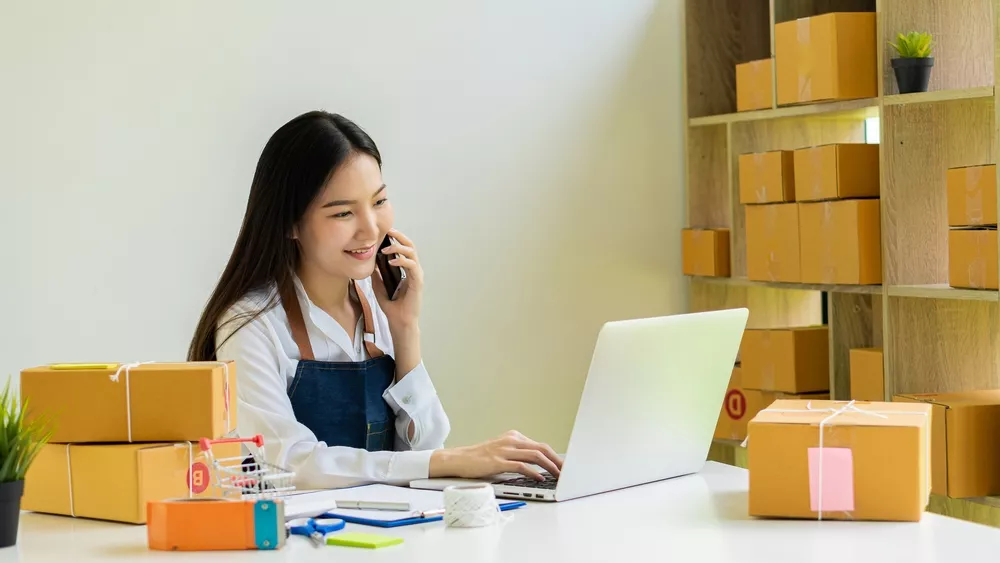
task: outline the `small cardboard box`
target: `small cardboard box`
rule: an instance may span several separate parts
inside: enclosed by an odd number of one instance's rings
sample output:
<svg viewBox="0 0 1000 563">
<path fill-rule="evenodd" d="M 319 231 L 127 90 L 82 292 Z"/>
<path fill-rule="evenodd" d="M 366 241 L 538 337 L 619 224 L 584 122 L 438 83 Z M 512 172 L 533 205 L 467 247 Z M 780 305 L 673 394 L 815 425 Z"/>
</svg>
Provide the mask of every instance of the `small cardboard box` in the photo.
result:
<svg viewBox="0 0 1000 563">
<path fill-rule="evenodd" d="M 801 282 L 799 234 L 799 216 L 797 204 L 792 203 L 745 206 L 745 217 L 747 265 L 748 279 L 763 281 Z"/>
<path fill-rule="evenodd" d="M 942 394 L 903 394 L 894 396 L 893 401 L 910 402 L 920 402 L 933 407 L 932 424 L 932 493 L 957 498 L 992 496 L 1000 494 L 1000 448 L 996 447 L 997 437 L 1000 433 L 1000 390 L 977 391 Z"/>
<path fill-rule="evenodd" d="M 747 436 L 747 424 L 759 412 L 778 399 L 824 400 L 829 399 L 829 393 L 801 394 L 789 394 L 777 392 L 747 389 L 742 386 L 741 368 L 737 366 L 734 370 L 713 438 L 719 439 L 743 441 Z"/>
<path fill-rule="evenodd" d="M 21 400 L 29 399 L 27 418 L 32 419 L 39 415 L 51 417 L 54 431 L 50 443 L 128 442 L 196 441 L 202 438 L 217 438 L 237 428 L 236 405 L 236 362 L 186 362 L 176 363 L 112 364 L 103 367 L 81 364 L 45 366 L 22 370 L 20 381 Z"/>
<path fill-rule="evenodd" d="M 730 277 L 730 243 L 729 230 L 721 228 L 711 229 L 702 229 L 688 228 L 682 230 L 682 270 L 685 275 L 711 276 L 718 277 Z"/>
<path fill-rule="evenodd" d="M 953 227 L 997 225 L 996 165 L 991 165 L 950 168 L 946 173 L 948 225 Z"/>
<path fill-rule="evenodd" d="M 986 289 L 998 289 L 998 244 L 997 229 L 950 229 L 948 235 L 949 286 L 959 288 Z"/>
<path fill-rule="evenodd" d="M 174 498 L 210 498 L 222 496 L 221 489 L 212 485 L 217 476 L 213 466 L 199 450 L 198 443 L 181 443 L 109 444 L 50 444 L 44 445 L 26 474 L 22 510 L 138 524 L 145 524 L 147 515 L 146 501 Z M 229 458 L 241 456 L 242 446 L 238 443 L 212 445 L 213 455 L 217 458 Z M 237 472 L 240 464 L 234 463 Z"/>
<path fill-rule="evenodd" d="M 801 282 L 806 283 L 831 284 L 878 284 L 882 282 L 880 199 L 855 199 L 798 204 L 800 217 L 801 271 Z"/>
<path fill-rule="evenodd" d="M 876 46 L 876 14 L 871 12 L 835 12 L 776 24 L 774 37 L 777 92 L 777 105 L 784 105 L 813 102 L 876 97 L 878 93 Z"/>
<path fill-rule="evenodd" d="M 773 62 L 771 58 L 747 62 L 736 65 L 737 112 L 772 108 L 773 98 Z"/>
<path fill-rule="evenodd" d="M 802 393 L 829 392 L 829 337 L 828 326 L 816 326 L 775 329 L 749 329 L 744 332 L 741 357 L 742 379 L 744 388 L 797 394 Z"/>
<path fill-rule="evenodd" d="M 743 204 L 757 204 L 791 202 L 795 201 L 794 165 L 793 152 L 780 150 L 767 152 L 743 154 L 738 158 L 739 176 L 739 201 Z"/>
<path fill-rule="evenodd" d="M 882 348 L 856 348 L 849 351 L 850 368 L 850 391 L 851 399 L 856 400 L 881 402 L 886 400 L 884 382 L 883 357 Z"/>
<path fill-rule="evenodd" d="M 799 202 L 856 198 L 876 198 L 880 196 L 879 144 L 849 143 L 814 146 L 795 150 L 793 154 L 795 186 L 795 200 Z"/>
<path fill-rule="evenodd" d="M 919 521 L 930 500 L 930 405 L 880 402 L 848 404 L 836 401 L 777 400 L 748 423 L 749 515 L 761 517 L 849 520 Z"/>
</svg>

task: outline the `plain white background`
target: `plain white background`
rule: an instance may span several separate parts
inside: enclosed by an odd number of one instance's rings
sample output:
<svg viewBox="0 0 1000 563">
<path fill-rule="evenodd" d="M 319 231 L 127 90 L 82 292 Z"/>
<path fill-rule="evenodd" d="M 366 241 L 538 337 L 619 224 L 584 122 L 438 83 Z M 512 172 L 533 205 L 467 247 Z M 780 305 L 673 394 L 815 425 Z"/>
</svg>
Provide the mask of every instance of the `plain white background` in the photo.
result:
<svg viewBox="0 0 1000 563">
<path fill-rule="evenodd" d="M 231 251 L 241 220 L 256 160 L 269 135 L 292 116 L 316 108 L 343 113 L 370 132 L 383 153 L 399 226 L 417 242 L 427 274 L 423 327 L 425 360 L 453 422 L 451 446 L 481 440 L 513 427 L 562 449 L 566 443 L 597 331 L 603 321 L 686 311 L 685 283 L 680 271 L 679 230 L 683 225 L 681 0 L 558 0 L 286 1 L 1 0 L 0 5 L 0 280 L 0 371 L 8 375 L 45 362 L 182 360 L 198 315 Z"/>
</svg>

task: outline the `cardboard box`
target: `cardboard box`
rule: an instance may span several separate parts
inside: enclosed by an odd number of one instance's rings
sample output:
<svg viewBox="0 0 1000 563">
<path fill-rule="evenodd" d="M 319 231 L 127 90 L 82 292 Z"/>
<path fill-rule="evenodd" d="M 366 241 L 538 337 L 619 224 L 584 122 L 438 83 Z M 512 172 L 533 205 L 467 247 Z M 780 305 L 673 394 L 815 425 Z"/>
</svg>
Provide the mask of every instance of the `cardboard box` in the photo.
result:
<svg viewBox="0 0 1000 563">
<path fill-rule="evenodd" d="M 729 277 L 730 273 L 730 238 L 728 229 L 700 229 L 688 228 L 682 230 L 682 271 L 686 275 Z"/>
<path fill-rule="evenodd" d="M 801 282 L 799 235 L 799 212 L 795 203 L 745 206 L 745 213 L 747 268 L 748 278 L 752 280 L 787 282 Z"/>
<path fill-rule="evenodd" d="M 930 489 L 930 406 L 917 403 L 860 402 L 847 409 L 847 402 L 812 401 L 808 409 L 806 401 L 779 400 L 758 414 L 748 425 L 749 512 L 750 516 L 812 519 L 855 520 L 919 521 L 929 501 Z"/>
<path fill-rule="evenodd" d="M 880 194 L 880 185 L 879 144 L 843 143 L 816 146 L 794 150 L 793 154 L 795 186 L 795 200 L 799 202 L 856 198 L 877 198 Z"/>
<path fill-rule="evenodd" d="M 993 225 L 997 225 L 996 165 L 991 165 L 950 168 L 946 173 L 948 225 L 952 227 Z"/>
<path fill-rule="evenodd" d="M 882 278 L 880 215 L 880 199 L 861 199 L 806 203 L 799 203 L 801 257 L 801 282 L 806 283 L 829 284 L 881 284 Z"/>
<path fill-rule="evenodd" d="M 878 94 L 876 44 L 876 14 L 871 12 L 837 12 L 775 24 L 775 61 L 778 105 L 862 98 L 875 98 Z"/>
<path fill-rule="evenodd" d="M 850 397 L 854 400 L 882 402 L 886 400 L 884 382 L 883 353 L 881 348 L 856 348 L 849 351 L 850 368 Z"/>
<path fill-rule="evenodd" d="M 987 289 L 998 289 L 998 246 L 997 229 L 953 229 L 948 231 L 949 263 L 949 285 L 958 288 Z"/>
<path fill-rule="evenodd" d="M 1000 495 L 1000 448 L 995 447 L 997 438 L 1000 433 L 1000 390 L 977 391 L 943 394 L 903 394 L 894 396 L 893 401 L 910 402 L 919 402 L 933 407 L 931 438 L 932 472 L 932 493 L 958 498 Z"/>
<path fill-rule="evenodd" d="M 829 399 L 829 393 L 799 394 L 789 394 L 777 392 L 749 389 L 743 388 L 742 381 L 741 369 L 738 365 L 734 369 L 714 435 L 716 439 L 736 440 L 743 441 L 747 436 L 747 424 L 759 412 L 778 399 L 813 400 L 824 400 Z"/>
<path fill-rule="evenodd" d="M 196 443 L 100 444 L 71 445 L 67 444 L 49 444 L 43 447 L 26 474 L 22 510 L 138 524 L 146 523 L 146 501 L 189 497 L 189 474 L 193 474 L 191 496 L 198 498 L 222 497 L 220 490 L 212 485 L 216 477 L 212 464 L 200 452 Z M 216 458 L 241 456 L 241 443 L 213 445 L 212 451 Z"/>
<path fill-rule="evenodd" d="M 771 109 L 773 102 L 773 63 L 771 58 L 747 62 L 736 65 L 737 112 L 764 109 Z"/>
<path fill-rule="evenodd" d="M 829 392 L 829 336 L 828 327 L 826 325 L 777 329 L 749 329 L 744 332 L 741 361 L 743 384 L 745 388 L 798 394 L 799 393 Z"/>
<path fill-rule="evenodd" d="M 743 154 L 738 157 L 739 177 L 739 202 L 745 204 L 755 204 L 791 202 L 795 201 L 794 165 L 793 151 L 778 151 Z"/>
<path fill-rule="evenodd" d="M 109 368 L 83 369 L 72 366 L 44 366 L 22 370 L 20 382 L 21 399 L 29 399 L 27 419 L 43 414 L 52 417 L 54 432 L 50 441 L 55 443 L 195 441 L 204 438 L 217 438 L 237 428 L 236 403 L 236 362 L 192 362 L 188 363 L 147 363 L 126 369 L 126 364 L 114 364 Z"/>
</svg>

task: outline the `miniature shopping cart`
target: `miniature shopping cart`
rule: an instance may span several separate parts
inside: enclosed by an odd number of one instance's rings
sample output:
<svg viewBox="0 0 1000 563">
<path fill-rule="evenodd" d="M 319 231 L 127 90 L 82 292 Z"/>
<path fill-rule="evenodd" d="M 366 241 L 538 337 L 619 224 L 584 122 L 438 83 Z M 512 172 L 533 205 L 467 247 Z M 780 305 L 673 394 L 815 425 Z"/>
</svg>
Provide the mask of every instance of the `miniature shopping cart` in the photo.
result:
<svg viewBox="0 0 1000 563">
<path fill-rule="evenodd" d="M 200 439 L 199 444 L 200 450 L 212 464 L 215 476 L 213 482 L 223 497 L 249 499 L 261 499 L 272 498 L 295 490 L 293 472 L 264 461 L 263 436 L 257 435 L 251 438 Z M 212 445 L 223 443 L 253 443 L 259 451 L 259 455 L 248 457 L 215 457 L 212 452 Z"/>
</svg>

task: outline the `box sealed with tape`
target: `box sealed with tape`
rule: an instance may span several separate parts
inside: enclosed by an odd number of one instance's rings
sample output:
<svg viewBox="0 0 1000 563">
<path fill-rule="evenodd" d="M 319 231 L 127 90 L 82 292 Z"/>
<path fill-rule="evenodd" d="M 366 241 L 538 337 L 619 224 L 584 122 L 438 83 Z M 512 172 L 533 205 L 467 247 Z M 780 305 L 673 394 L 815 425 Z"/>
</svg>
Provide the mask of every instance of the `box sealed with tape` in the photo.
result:
<svg viewBox="0 0 1000 563">
<path fill-rule="evenodd" d="M 757 414 L 748 425 L 749 515 L 760 517 L 837 520 L 919 521 L 929 502 L 931 487 L 931 405 L 917 403 L 778 400 Z"/>
</svg>

